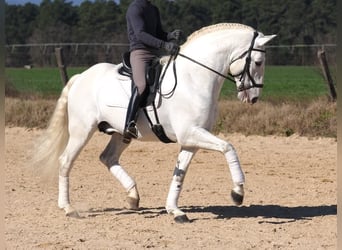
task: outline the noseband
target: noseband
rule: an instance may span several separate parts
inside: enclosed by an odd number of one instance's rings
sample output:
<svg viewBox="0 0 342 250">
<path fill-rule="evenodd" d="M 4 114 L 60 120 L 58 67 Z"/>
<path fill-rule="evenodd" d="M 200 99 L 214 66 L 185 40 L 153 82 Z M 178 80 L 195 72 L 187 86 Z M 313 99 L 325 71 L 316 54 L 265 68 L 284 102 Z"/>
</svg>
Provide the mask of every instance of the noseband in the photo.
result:
<svg viewBox="0 0 342 250">
<path fill-rule="evenodd" d="M 254 79 L 251 75 L 250 71 L 251 59 L 251 55 L 252 51 L 256 51 L 264 53 L 267 51 L 263 50 L 254 48 L 255 41 L 258 35 L 258 31 L 254 31 L 254 35 L 250 46 L 248 50 L 247 50 L 238 57 L 231 62 L 232 63 L 246 56 L 245 64 L 243 69 L 241 73 L 234 75 L 233 75 L 229 73 L 229 75 L 225 75 L 189 57 L 181 53 L 178 53 L 178 55 L 187 59 L 207 69 L 228 80 L 235 83 L 237 82 L 233 79 L 230 77 L 236 77 L 240 76 L 240 80 L 241 84 L 240 85 L 237 89 L 239 92 L 247 90 L 251 88 L 263 88 L 263 84 L 257 84 Z M 245 87 L 242 81 L 246 76 L 246 74 L 251 81 L 252 85 Z"/>
</svg>

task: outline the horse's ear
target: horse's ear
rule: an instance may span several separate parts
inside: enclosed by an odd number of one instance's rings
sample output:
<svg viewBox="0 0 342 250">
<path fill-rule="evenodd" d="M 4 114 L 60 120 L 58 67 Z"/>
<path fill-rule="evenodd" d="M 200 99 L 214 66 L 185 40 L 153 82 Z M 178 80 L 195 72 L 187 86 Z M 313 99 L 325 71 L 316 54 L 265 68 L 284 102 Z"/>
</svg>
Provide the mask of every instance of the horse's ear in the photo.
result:
<svg viewBox="0 0 342 250">
<path fill-rule="evenodd" d="M 266 35 L 262 37 L 258 37 L 258 40 L 257 38 L 256 42 L 258 46 L 263 46 L 275 37 L 278 35 L 273 34 L 275 35 Z"/>
</svg>

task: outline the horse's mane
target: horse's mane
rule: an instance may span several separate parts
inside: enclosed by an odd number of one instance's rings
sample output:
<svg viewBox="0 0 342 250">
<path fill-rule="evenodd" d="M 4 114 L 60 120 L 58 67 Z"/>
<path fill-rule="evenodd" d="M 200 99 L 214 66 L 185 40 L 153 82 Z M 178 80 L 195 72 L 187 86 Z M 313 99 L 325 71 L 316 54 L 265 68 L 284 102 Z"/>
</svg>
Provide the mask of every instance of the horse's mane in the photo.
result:
<svg viewBox="0 0 342 250">
<path fill-rule="evenodd" d="M 227 29 L 242 29 L 255 31 L 254 30 L 252 27 L 243 24 L 235 23 L 217 23 L 219 24 L 210 25 L 202 28 L 194 32 L 190 35 L 188 37 L 186 41 L 181 47 L 184 47 L 190 43 L 194 39 L 206 34 L 216 31 Z M 166 64 L 170 57 L 168 54 L 167 56 L 163 56 L 160 60 L 160 63 L 164 65 Z"/>
<path fill-rule="evenodd" d="M 218 23 L 220 24 L 216 24 L 204 27 L 194 32 L 189 36 L 188 35 L 187 41 L 183 44 L 185 45 L 192 41 L 193 39 L 198 37 L 209 33 L 215 31 L 226 29 L 244 29 L 253 30 L 253 28 L 249 26 L 237 23 Z"/>
</svg>

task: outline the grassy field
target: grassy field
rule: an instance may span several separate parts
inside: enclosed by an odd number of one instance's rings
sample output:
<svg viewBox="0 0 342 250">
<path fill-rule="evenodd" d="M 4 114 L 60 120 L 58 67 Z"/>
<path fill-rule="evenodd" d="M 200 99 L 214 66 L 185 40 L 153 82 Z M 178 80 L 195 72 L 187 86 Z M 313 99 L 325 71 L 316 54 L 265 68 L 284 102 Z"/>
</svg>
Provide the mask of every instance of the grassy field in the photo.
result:
<svg viewBox="0 0 342 250">
<path fill-rule="evenodd" d="M 30 69 L 16 68 L 6 68 L 5 71 L 6 79 L 11 85 L 16 90 L 21 93 L 29 94 L 36 93 L 43 95 L 59 95 L 62 89 L 61 79 L 58 68 L 34 68 Z M 71 76 L 77 73 L 81 72 L 86 68 L 70 68 L 67 72 L 69 76 Z"/>
<path fill-rule="evenodd" d="M 264 82 L 264 86 L 262 94 L 262 100 L 276 100 L 280 101 L 288 100 L 286 101 L 292 100 L 296 101 L 301 100 L 308 100 L 329 94 L 327 86 L 322 75 L 318 67 L 302 66 L 267 66 L 265 70 Z M 234 83 L 226 82 L 223 88 L 221 95 L 223 97 L 230 97 L 236 94 Z"/>
<path fill-rule="evenodd" d="M 266 66 L 264 85 L 262 96 L 262 100 L 309 100 L 317 97 L 324 96 L 329 94 L 327 86 L 320 72 L 319 68 L 306 66 Z M 38 93 L 42 95 L 59 95 L 62 88 L 59 72 L 57 68 L 34 68 L 30 69 L 14 68 L 6 68 L 5 71 L 6 79 L 15 89 L 21 93 Z M 221 94 L 221 98 L 226 99 L 235 98 L 236 94 L 235 84 L 228 81 L 224 85 Z M 86 68 L 69 68 L 68 73 L 69 77 L 77 73 L 82 72 Z"/>
</svg>

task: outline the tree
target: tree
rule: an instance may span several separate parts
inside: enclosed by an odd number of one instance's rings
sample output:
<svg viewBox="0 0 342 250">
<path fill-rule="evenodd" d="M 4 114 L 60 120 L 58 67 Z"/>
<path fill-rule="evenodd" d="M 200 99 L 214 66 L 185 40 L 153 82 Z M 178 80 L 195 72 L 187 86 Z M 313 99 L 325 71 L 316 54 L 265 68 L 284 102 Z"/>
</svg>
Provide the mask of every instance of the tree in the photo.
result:
<svg viewBox="0 0 342 250">
<path fill-rule="evenodd" d="M 39 13 L 36 19 L 35 26 L 31 39 L 32 42 L 40 43 L 59 42 L 72 42 L 72 28 L 77 24 L 78 20 L 77 12 L 75 7 L 70 3 L 66 2 L 63 0 L 55 0 L 51 2 L 50 0 L 43 0 L 41 4 L 39 9 Z"/>
<path fill-rule="evenodd" d="M 78 24 L 76 28 L 77 32 L 76 31 L 77 36 L 73 39 L 78 42 L 104 42 L 115 41 L 119 40 L 115 37 L 120 37 L 121 41 L 120 31 L 121 28 L 119 20 L 120 14 L 120 10 L 118 6 L 114 1 L 97 0 L 94 2 L 86 1 L 81 4 L 78 12 L 79 20 Z"/>
<path fill-rule="evenodd" d="M 336 43 L 336 34 L 337 0 L 308 0 L 298 1 L 286 0 L 282 1 L 272 0 L 190 0 L 152 0 L 160 9 L 163 27 L 167 32 L 177 28 L 182 29 L 185 36 L 205 26 L 222 22 L 236 22 L 248 25 L 266 34 L 274 33 L 278 35 L 272 44 L 283 44 L 288 45 L 295 44 Z M 69 2 L 62 0 L 43 0 L 39 6 L 34 4 L 16 5 L 5 4 L 5 32 L 7 44 L 24 43 L 34 43 L 91 42 L 108 43 L 112 42 L 127 43 L 126 18 L 127 9 L 132 0 L 111 1 L 103 0 L 85 0 L 78 6 L 74 6 Z M 278 63 L 286 63 L 286 60 L 293 60 L 293 55 L 288 51 L 275 49 L 271 51 L 276 53 L 275 60 L 283 60 Z M 33 60 L 39 64 L 52 63 L 53 58 L 42 62 L 43 54 L 52 53 L 42 48 L 38 48 L 37 55 Z M 88 63 L 106 59 L 103 55 L 87 60 L 81 59 Z M 11 59 L 19 63 L 29 62 L 28 58 L 20 57 L 20 59 Z M 108 49 L 102 48 L 94 53 L 100 54 L 107 53 Z M 83 51 L 85 55 L 93 52 Z M 15 58 L 19 58 L 14 49 Z"/>
<path fill-rule="evenodd" d="M 33 29 L 33 24 L 39 12 L 38 6 L 28 3 L 23 6 L 15 5 L 5 5 L 5 30 L 6 44 L 23 44 L 27 43 L 32 33 Z M 12 57 L 6 57 L 6 65 L 19 66 L 31 63 L 31 59 L 29 55 L 29 49 L 24 47 L 17 47 L 13 48 L 10 48 L 11 50 Z"/>
<path fill-rule="evenodd" d="M 39 12 L 38 6 L 30 3 L 25 4 L 24 6 L 16 5 L 8 5 L 6 2 L 5 7 L 5 24 L 6 44 L 23 44 L 27 42 L 27 40 L 31 35 L 33 31 L 33 24 L 36 19 Z"/>
<path fill-rule="evenodd" d="M 76 9 L 71 3 L 68 3 L 63 0 L 55 0 L 51 2 L 50 0 L 43 0 L 39 8 L 39 14 L 38 14 L 34 24 L 35 24 L 32 35 L 29 40 L 32 43 L 61 43 L 72 42 L 72 31 L 73 27 L 77 24 L 78 18 L 77 14 Z M 54 56 L 54 48 L 50 47 L 34 47 L 30 49 L 30 54 L 32 59 L 36 65 L 40 66 L 47 65 L 51 66 L 56 64 Z M 48 55 L 50 56 L 43 56 Z"/>
</svg>

